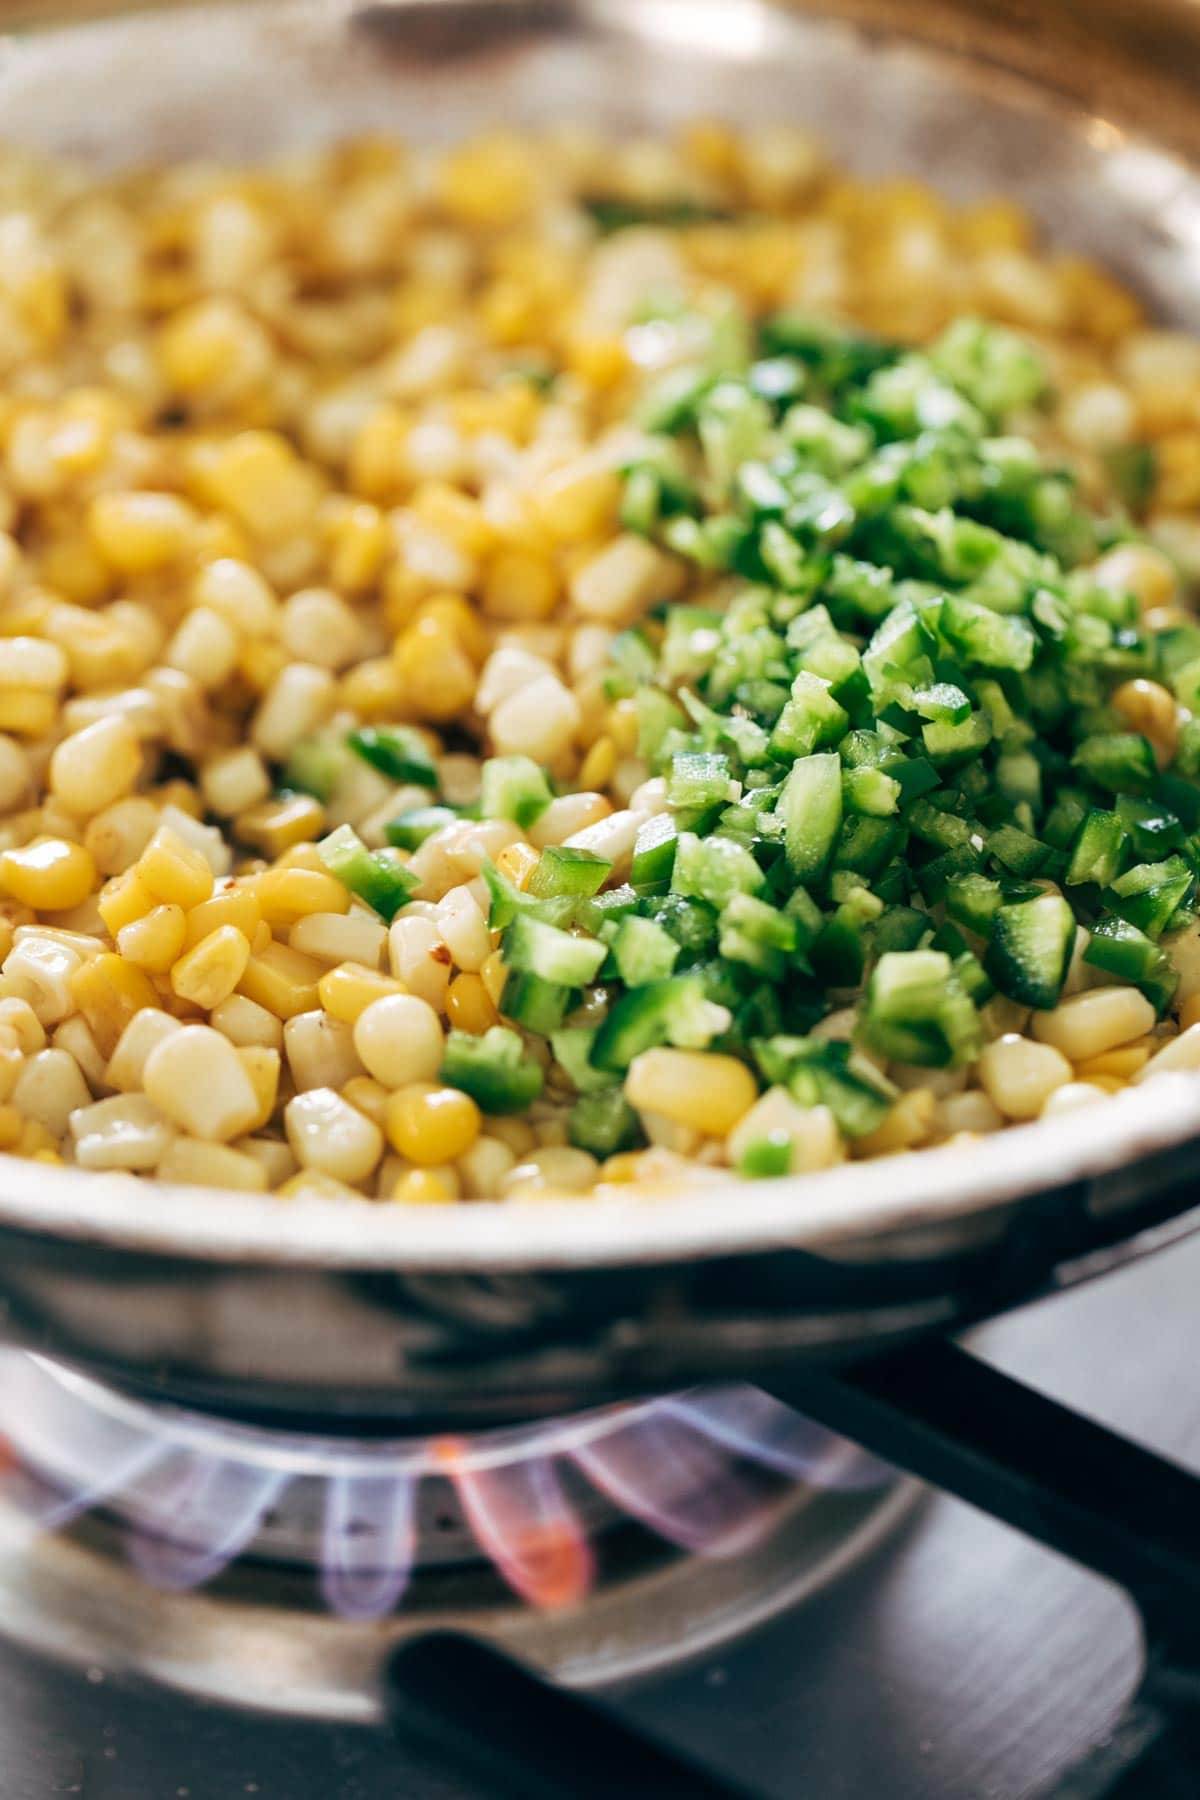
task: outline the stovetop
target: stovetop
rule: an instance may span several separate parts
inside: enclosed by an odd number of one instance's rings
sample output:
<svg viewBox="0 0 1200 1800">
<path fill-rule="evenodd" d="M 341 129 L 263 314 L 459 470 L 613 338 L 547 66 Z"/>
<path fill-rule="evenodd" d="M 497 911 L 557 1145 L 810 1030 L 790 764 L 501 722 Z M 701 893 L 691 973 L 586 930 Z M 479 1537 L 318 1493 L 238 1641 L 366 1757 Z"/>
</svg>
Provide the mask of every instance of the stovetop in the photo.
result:
<svg viewBox="0 0 1200 1800">
<path fill-rule="evenodd" d="M 685 1670 L 647 1680 L 615 1696 L 642 1724 L 765 1796 L 820 1795 L 822 1800 L 1018 1800 L 1035 1792 L 1105 1728 L 1135 1683 L 1139 1662 L 1138 1632 L 1126 1599 L 1095 1579 L 955 1501 L 932 1495 L 874 1555 L 790 1614 Z M 364 1800 L 400 1793 L 408 1800 L 496 1800 L 495 1790 L 448 1782 L 412 1750 L 373 1730 L 249 1716 L 166 1694 L 127 1691 L 95 1668 L 83 1679 L 0 1643 L 0 1793 L 8 1800 L 77 1795 L 93 1800 Z M 1200 1466 L 1200 1381 L 1195 1380 L 1200 1246 L 1194 1243 L 976 1333 L 974 1344 L 1001 1367 L 1181 1461 Z"/>
</svg>

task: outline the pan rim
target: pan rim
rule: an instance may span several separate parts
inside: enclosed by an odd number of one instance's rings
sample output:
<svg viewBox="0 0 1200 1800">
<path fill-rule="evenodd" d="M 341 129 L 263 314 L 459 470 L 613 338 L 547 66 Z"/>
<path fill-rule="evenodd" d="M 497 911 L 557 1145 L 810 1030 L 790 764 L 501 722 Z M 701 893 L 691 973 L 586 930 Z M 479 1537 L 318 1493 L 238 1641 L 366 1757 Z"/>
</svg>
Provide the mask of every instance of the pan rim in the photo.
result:
<svg viewBox="0 0 1200 1800">
<path fill-rule="evenodd" d="M 528 1202 L 484 1201 L 412 1208 L 364 1199 L 281 1198 L 165 1183 L 0 1157 L 0 1230 L 185 1260 L 301 1268 L 481 1273 L 693 1261 L 788 1248 L 822 1249 L 996 1212 L 1019 1201 L 1116 1174 L 1128 1183 L 1147 1159 L 1200 1135 L 1200 1080 L 1190 1073 L 1172 1073 L 1056 1119 L 1009 1127 L 985 1138 L 846 1164 L 822 1172 L 753 1183 L 734 1176 L 664 1194 Z M 977 1164 L 988 1161 L 982 1186 Z"/>
</svg>

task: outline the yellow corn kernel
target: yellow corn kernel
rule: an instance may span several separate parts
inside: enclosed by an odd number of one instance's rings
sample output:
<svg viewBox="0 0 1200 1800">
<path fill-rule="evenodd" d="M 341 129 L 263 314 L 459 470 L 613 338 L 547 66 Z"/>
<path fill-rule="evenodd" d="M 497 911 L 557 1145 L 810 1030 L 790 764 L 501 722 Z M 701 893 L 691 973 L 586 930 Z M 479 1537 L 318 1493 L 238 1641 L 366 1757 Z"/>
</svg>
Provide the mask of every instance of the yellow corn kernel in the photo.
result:
<svg viewBox="0 0 1200 1800">
<path fill-rule="evenodd" d="M 0 687 L 0 729 L 24 737 L 39 738 L 48 734 L 55 722 L 56 705 L 54 696 L 44 690 L 25 687 Z"/>
<path fill-rule="evenodd" d="M 298 843 L 315 838 L 323 832 L 325 824 L 325 810 L 314 796 L 297 793 L 280 798 L 263 801 L 239 816 L 235 823 L 236 837 L 269 857 L 276 857 Z"/>
<path fill-rule="evenodd" d="M 261 915 L 256 892 L 250 884 L 243 883 L 214 893 L 211 897 L 190 908 L 186 917 L 186 935 L 183 949 L 190 949 L 208 935 L 223 926 L 233 926 L 252 942 L 260 922 Z"/>
<path fill-rule="evenodd" d="M 1108 1051 L 1077 1063 L 1075 1067 L 1076 1076 L 1082 1081 L 1091 1081 L 1097 1076 L 1109 1076 L 1121 1081 L 1129 1081 L 1149 1060 L 1155 1046 L 1148 1042 L 1143 1042 Z"/>
<path fill-rule="evenodd" d="M 237 1046 L 236 1053 L 249 1079 L 258 1103 L 258 1113 L 247 1129 L 253 1131 L 264 1128 L 270 1120 L 276 1105 L 282 1061 L 279 1051 L 266 1045 Z"/>
<path fill-rule="evenodd" d="M 146 915 L 159 903 L 139 879 L 135 869 L 129 869 L 123 874 L 115 876 L 105 884 L 97 898 L 97 909 L 104 924 L 114 941 L 124 927 Z"/>
<path fill-rule="evenodd" d="M 520 547 L 500 550 L 490 561 L 484 578 L 482 594 L 484 610 L 494 618 L 509 621 L 538 621 L 548 618 L 558 603 L 563 588 L 559 574 L 550 558 Z"/>
<path fill-rule="evenodd" d="M 304 866 L 290 866 L 268 870 L 256 879 L 254 890 L 262 917 L 273 927 L 289 927 L 300 918 L 312 913 L 340 913 L 348 910 L 351 898 L 348 890 L 323 868 L 319 870 Z"/>
<path fill-rule="evenodd" d="M 540 861 L 540 853 L 527 843 L 519 842 L 502 849 L 496 858 L 496 869 L 514 886 L 524 891 L 534 870 Z"/>
<path fill-rule="evenodd" d="M 406 1205 L 449 1204 L 458 1200 L 458 1186 L 452 1169 L 439 1169 L 420 1168 L 405 1171 L 398 1178 L 391 1192 L 391 1201 Z"/>
<path fill-rule="evenodd" d="M 208 484 L 218 503 L 255 537 L 273 543 L 301 536 L 311 524 L 320 493 L 313 470 L 301 462 L 286 439 L 271 431 L 245 431 L 228 440 L 221 447 L 208 474 Z"/>
<path fill-rule="evenodd" d="M 181 998 L 210 1011 L 233 993 L 245 972 L 250 956 L 250 942 L 236 926 L 225 924 L 209 933 L 172 964 L 170 971 L 172 990 Z"/>
<path fill-rule="evenodd" d="M 429 481 L 421 484 L 412 496 L 411 505 L 414 512 L 433 530 L 453 543 L 473 559 L 483 557 L 492 548 L 495 538 L 495 530 L 477 500 L 444 482 Z"/>
<path fill-rule="evenodd" d="M 189 504 L 174 494 L 154 492 L 119 492 L 96 496 L 88 512 L 88 527 L 95 545 L 108 564 L 120 575 L 139 576 L 150 574 L 179 560 L 190 547 L 197 517 Z"/>
<path fill-rule="evenodd" d="M 186 843 L 167 826 L 161 826 L 150 841 L 135 866 L 138 877 L 144 887 L 158 900 L 182 906 L 185 910 L 208 899 L 212 893 L 214 881 L 212 869 L 203 855 Z"/>
<path fill-rule="evenodd" d="M 381 1128 L 383 1127 L 388 1096 L 388 1090 L 369 1076 L 354 1076 L 342 1086 L 341 1096 Z"/>
<path fill-rule="evenodd" d="M 145 914 L 122 927 L 116 936 L 117 948 L 123 957 L 153 974 L 164 974 L 178 958 L 183 947 L 186 930 L 186 915 L 178 905 L 157 905 Z"/>
<path fill-rule="evenodd" d="M 616 747 L 612 738 L 606 735 L 598 738 L 587 753 L 581 765 L 578 778 L 580 787 L 586 791 L 601 791 L 609 784 L 616 769 Z"/>
<path fill-rule="evenodd" d="M 444 722 L 452 719 L 471 705 L 476 685 L 476 672 L 471 659 L 442 618 L 427 617 L 414 621 L 397 641 L 394 652 L 396 672 L 414 714 L 425 721 Z"/>
<path fill-rule="evenodd" d="M 531 207 L 537 192 L 537 165 L 532 147 L 515 134 L 496 132 L 464 142 L 443 158 L 437 171 L 437 193 L 443 207 L 458 222 L 473 229 L 510 226 Z"/>
<path fill-rule="evenodd" d="M 119 1039 L 135 1014 L 143 1008 L 159 1009 L 159 997 L 148 975 L 135 965 L 116 953 L 106 952 L 83 963 L 71 974 L 70 985 L 75 1005 L 87 1021 L 102 1055 L 110 1059 Z"/>
<path fill-rule="evenodd" d="M 1164 768 L 1173 760 L 1178 744 L 1178 707 L 1173 695 L 1159 683 L 1141 677 L 1117 685 L 1110 698 L 1110 704 L 1123 720 L 1130 731 L 1143 735 L 1150 741 L 1160 768 Z"/>
<path fill-rule="evenodd" d="M 280 870 L 296 869 L 305 870 L 328 876 L 328 870 L 317 845 L 310 841 L 303 841 L 286 849 L 277 860 L 276 868 Z M 262 880 L 271 871 L 265 871 L 258 879 Z"/>
<path fill-rule="evenodd" d="M 590 387 L 603 391 L 615 387 L 628 375 L 631 366 L 628 352 L 622 337 L 615 335 L 576 334 L 567 343 L 566 360 L 568 368 Z"/>
<path fill-rule="evenodd" d="M 480 974 L 463 972 L 451 981 L 446 994 L 446 1015 L 451 1026 L 479 1036 L 499 1022 L 499 1015 Z"/>
<path fill-rule="evenodd" d="M 251 956 L 238 987 L 239 992 L 284 1020 L 319 1006 L 319 982 L 325 970 L 319 962 L 283 944 L 272 942 Z"/>
<path fill-rule="evenodd" d="M 635 1109 L 645 1109 L 710 1136 L 724 1137 L 757 1100 L 758 1089 L 746 1065 L 731 1057 L 710 1052 L 663 1049 L 648 1050 L 633 1060 L 625 1082 L 626 1097 Z"/>
<path fill-rule="evenodd" d="M 486 993 L 494 1006 L 499 1008 L 508 976 L 508 970 L 505 965 L 500 951 L 496 950 L 489 955 L 479 971 Z"/>
<path fill-rule="evenodd" d="M 603 538 L 615 530 L 620 502 L 620 482 L 615 470 L 580 459 L 545 477 L 531 496 L 530 509 L 534 521 L 559 543 L 576 545 Z"/>
<path fill-rule="evenodd" d="M 25 1123 L 17 1109 L 10 1103 L 4 1103 L 0 1108 L 0 1151 L 11 1152 L 15 1149 L 20 1139 Z"/>
<path fill-rule="evenodd" d="M 639 725 L 636 704 L 632 699 L 623 699 L 615 703 L 609 714 L 607 729 L 619 757 L 630 757 L 636 752 L 639 738 Z"/>
<path fill-rule="evenodd" d="M 321 1006 L 331 1017 L 353 1024 L 366 1008 L 384 996 L 407 993 L 403 983 L 374 969 L 352 962 L 345 962 L 323 974 L 317 987 Z"/>
<path fill-rule="evenodd" d="M 390 656 L 369 659 L 348 670 L 341 680 L 339 688 L 340 704 L 366 722 L 394 718 L 400 714 L 405 690 L 394 661 Z"/>
<path fill-rule="evenodd" d="M 366 502 L 348 502 L 343 505 L 330 529 L 329 560 L 329 578 L 332 586 L 342 593 L 357 594 L 369 589 L 379 575 L 390 545 L 387 521 L 378 508 Z"/>
<path fill-rule="evenodd" d="M 0 880 L 6 892 L 37 911 L 63 911 L 80 905 L 96 886 L 96 869 L 92 856 L 82 846 L 59 838 L 45 837 L 23 847 L 5 851 L 0 857 Z"/>
<path fill-rule="evenodd" d="M 285 647 L 278 641 L 254 638 L 242 645 L 236 671 L 256 693 L 265 694 L 274 684 L 288 664 L 289 658 Z"/>
<path fill-rule="evenodd" d="M 347 479 L 351 492 L 369 501 L 390 502 L 398 498 L 409 484 L 406 450 L 411 426 L 410 418 L 396 406 L 382 405 L 371 413 L 355 435 L 350 454 Z"/>
<path fill-rule="evenodd" d="M 422 1167 L 452 1162 L 471 1148 L 481 1129 L 481 1116 L 475 1102 L 460 1090 L 427 1083 L 415 1083 L 389 1096 L 385 1119 L 385 1128 L 389 1142 L 399 1154 Z"/>
</svg>

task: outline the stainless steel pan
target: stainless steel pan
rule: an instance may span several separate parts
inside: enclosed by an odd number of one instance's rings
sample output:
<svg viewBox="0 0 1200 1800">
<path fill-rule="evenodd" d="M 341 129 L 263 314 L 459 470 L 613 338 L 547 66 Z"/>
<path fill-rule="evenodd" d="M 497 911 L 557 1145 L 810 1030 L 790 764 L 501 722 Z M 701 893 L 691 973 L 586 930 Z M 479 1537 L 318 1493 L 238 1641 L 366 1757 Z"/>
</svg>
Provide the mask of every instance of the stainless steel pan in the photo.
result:
<svg viewBox="0 0 1200 1800">
<path fill-rule="evenodd" d="M 0 1159 L 0 1280 L 9 1334 L 139 1383 L 237 1408 L 485 1418 L 746 1366 L 803 1349 L 825 1354 L 950 1325 L 1094 1263 L 1111 1245 L 1183 1212 L 1200 1162 L 1200 1081 L 1177 1076 L 1085 1112 L 986 1141 L 769 1184 L 728 1183 L 668 1200 L 419 1209 L 274 1200 L 183 1190 Z M 1200 326 L 1200 180 L 1186 159 L 1200 148 L 1200 8 L 1184 0 L 1051 6 L 837 4 L 818 12 L 753 0 L 410 0 L 358 7 L 343 0 L 283 0 L 82 19 L 30 6 L 6 9 L 13 28 L 0 39 L 0 124 L 6 137 L 102 164 L 200 154 L 244 156 L 374 127 L 439 141 L 499 118 L 529 124 L 582 118 L 615 133 L 662 129 L 696 114 L 803 120 L 862 172 L 918 174 L 956 195 L 1016 194 L 1064 245 L 1092 251 L 1141 288 L 1162 314 Z"/>
</svg>

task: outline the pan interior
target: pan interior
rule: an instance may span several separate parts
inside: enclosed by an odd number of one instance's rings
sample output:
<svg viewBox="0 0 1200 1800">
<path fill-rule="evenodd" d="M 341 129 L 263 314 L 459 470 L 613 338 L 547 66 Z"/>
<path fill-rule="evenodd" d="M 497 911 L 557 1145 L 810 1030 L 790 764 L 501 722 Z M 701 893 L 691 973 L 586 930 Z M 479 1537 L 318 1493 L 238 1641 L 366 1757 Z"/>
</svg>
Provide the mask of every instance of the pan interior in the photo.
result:
<svg viewBox="0 0 1200 1800">
<path fill-rule="evenodd" d="M 662 132 L 700 114 L 746 123 L 788 119 L 816 131 L 842 163 L 864 176 L 916 176 L 958 200 L 1004 193 L 1018 198 L 1062 247 L 1096 256 L 1142 294 L 1156 315 L 1200 330 L 1200 180 L 1187 164 L 1111 119 L 1077 109 L 989 65 L 761 0 L 403 0 L 359 7 L 341 0 L 251 0 L 250 4 L 158 10 L 0 36 L 0 115 L 5 139 L 97 168 L 189 157 L 253 159 L 377 129 L 436 144 L 498 122 L 534 127 L 580 121 L 616 136 Z M 1186 1078 L 1162 1081 L 1087 1115 L 1004 1134 L 986 1150 L 951 1148 L 752 1187 L 733 1180 L 699 1194 L 641 1203 L 415 1209 L 300 1202 L 282 1218 L 277 1202 L 187 1189 L 170 1200 L 151 1185 L 6 1161 L 0 1223 L 210 1257 L 361 1266 L 490 1267 L 614 1260 L 613 1243 L 634 1260 L 797 1242 L 835 1243 L 992 1209 L 1019 1194 L 1118 1167 L 1200 1129 L 1200 1098 Z"/>
</svg>

